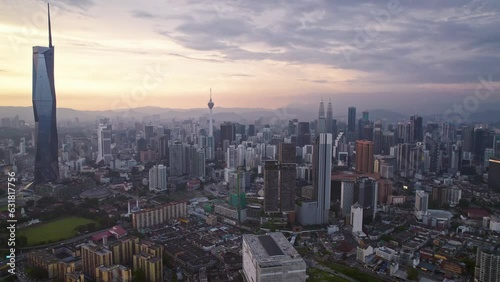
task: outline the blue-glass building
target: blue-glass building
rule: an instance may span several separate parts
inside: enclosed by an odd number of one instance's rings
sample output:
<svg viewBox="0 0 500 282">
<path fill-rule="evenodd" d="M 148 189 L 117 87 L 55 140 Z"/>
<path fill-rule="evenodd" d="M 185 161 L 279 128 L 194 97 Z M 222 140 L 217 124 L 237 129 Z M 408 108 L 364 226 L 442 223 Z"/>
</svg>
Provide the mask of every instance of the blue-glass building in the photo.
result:
<svg viewBox="0 0 500 282">
<path fill-rule="evenodd" d="M 35 125 L 36 154 L 35 159 L 35 170 L 34 175 L 35 179 L 35 183 L 42 183 L 55 182 L 59 178 L 58 155 L 58 139 L 56 117 L 56 98 L 54 80 L 54 47 L 52 46 L 50 20 L 50 10 L 48 14 L 49 36 L 49 47 L 33 46 L 33 73 L 32 96 L 34 113 Z"/>
</svg>

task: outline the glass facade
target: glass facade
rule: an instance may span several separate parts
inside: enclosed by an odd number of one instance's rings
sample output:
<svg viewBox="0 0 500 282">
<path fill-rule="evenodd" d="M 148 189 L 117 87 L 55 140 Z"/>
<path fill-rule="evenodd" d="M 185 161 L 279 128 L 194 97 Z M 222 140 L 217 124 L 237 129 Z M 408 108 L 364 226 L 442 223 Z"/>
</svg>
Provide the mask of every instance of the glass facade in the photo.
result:
<svg viewBox="0 0 500 282">
<path fill-rule="evenodd" d="M 35 46 L 33 49 L 33 86 L 32 93 L 35 124 L 36 147 L 35 166 L 35 183 L 43 183 L 54 182 L 59 178 L 58 155 L 58 139 L 56 119 L 56 100 L 54 82 L 54 47 L 43 47 Z"/>
</svg>

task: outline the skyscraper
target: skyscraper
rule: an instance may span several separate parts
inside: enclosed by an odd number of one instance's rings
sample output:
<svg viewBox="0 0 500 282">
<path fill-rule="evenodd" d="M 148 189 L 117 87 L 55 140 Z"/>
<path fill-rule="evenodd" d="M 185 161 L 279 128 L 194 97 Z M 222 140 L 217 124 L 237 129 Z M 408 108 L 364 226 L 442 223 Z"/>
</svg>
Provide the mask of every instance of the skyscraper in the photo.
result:
<svg viewBox="0 0 500 282">
<path fill-rule="evenodd" d="M 173 176 L 179 176 L 183 174 L 184 174 L 184 166 L 185 158 L 184 153 L 185 155 L 183 143 L 179 141 L 175 141 L 169 148 L 169 155 L 170 171 L 170 175 Z"/>
<path fill-rule="evenodd" d="M 333 129 L 333 111 L 332 106 L 331 99 L 330 99 L 327 105 L 326 120 L 326 133 L 329 133 L 334 134 Z M 334 137 L 336 137 L 335 135 Z"/>
<path fill-rule="evenodd" d="M 314 145 L 313 160 L 313 185 L 315 193 L 315 200 L 317 200 L 317 213 L 318 221 L 322 224 L 328 224 L 330 205 L 331 181 L 332 153 L 333 145 L 333 139 L 331 134 L 323 133 L 317 137 Z"/>
<path fill-rule="evenodd" d="M 492 190 L 496 191 L 500 191 L 500 161 L 499 159 L 495 159 L 491 158 L 493 159 L 489 159 L 488 180 L 488 187 Z"/>
<path fill-rule="evenodd" d="M 357 203 L 351 206 L 351 211 L 350 220 L 352 228 L 352 232 L 360 232 L 362 231 L 363 221 L 363 207 Z"/>
<path fill-rule="evenodd" d="M 280 210 L 283 212 L 290 212 L 295 210 L 295 199 L 296 177 L 296 148 L 295 144 L 291 143 L 280 143 L 279 146 L 280 177 L 279 185 L 280 189 Z"/>
<path fill-rule="evenodd" d="M 279 165 L 278 161 L 269 160 L 265 161 L 264 170 L 264 212 L 279 212 Z"/>
<path fill-rule="evenodd" d="M 234 123 L 225 121 L 220 127 L 221 135 L 221 141 L 228 140 L 230 143 L 235 140 L 235 125 Z"/>
<path fill-rule="evenodd" d="M 348 110 L 348 120 L 347 131 L 350 132 L 354 133 L 355 132 L 356 122 L 356 108 L 354 107 L 349 107 Z"/>
<path fill-rule="evenodd" d="M 98 145 L 98 155 L 96 161 L 97 165 L 102 162 L 107 165 L 111 162 L 112 158 L 111 147 L 112 127 L 109 123 L 109 119 L 101 119 L 97 129 Z"/>
<path fill-rule="evenodd" d="M 423 215 L 427 214 L 428 206 L 429 194 L 426 192 L 422 190 L 418 190 L 416 191 L 415 202 L 415 217 L 419 220 L 421 220 Z"/>
<path fill-rule="evenodd" d="M 372 141 L 356 141 L 356 172 L 361 173 L 374 173 L 374 153 L 373 149 L 374 145 Z"/>
<path fill-rule="evenodd" d="M 318 125 L 317 132 L 318 134 L 322 133 L 326 133 L 326 128 L 325 111 L 324 104 L 322 100 L 321 100 L 319 108 L 318 121 Z"/>
<path fill-rule="evenodd" d="M 48 19 L 49 41 L 49 47 L 33 46 L 33 74 L 32 95 L 35 125 L 36 145 L 34 180 L 35 183 L 46 183 L 56 181 L 59 177 L 58 154 L 58 138 L 56 116 L 56 98 L 54 78 L 54 47 L 52 44 L 50 14 L 50 9 L 48 4 Z"/>
<path fill-rule="evenodd" d="M 298 130 L 297 145 L 301 147 L 305 146 L 303 145 L 308 145 L 311 143 L 310 126 L 309 122 L 299 122 L 298 125 Z"/>
<path fill-rule="evenodd" d="M 500 250 L 498 246 L 491 246 L 487 247 L 481 247 L 477 248 L 475 270 L 474 277 L 474 281 L 483 282 L 495 282 L 500 280 L 500 267 L 499 269 L 500 261 Z"/>
<path fill-rule="evenodd" d="M 158 192 L 167 190 L 167 169 L 165 166 L 161 165 L 154 165 L 149 171 L 149 190 L 152 191 L 158 191 Z"/>
</svg>

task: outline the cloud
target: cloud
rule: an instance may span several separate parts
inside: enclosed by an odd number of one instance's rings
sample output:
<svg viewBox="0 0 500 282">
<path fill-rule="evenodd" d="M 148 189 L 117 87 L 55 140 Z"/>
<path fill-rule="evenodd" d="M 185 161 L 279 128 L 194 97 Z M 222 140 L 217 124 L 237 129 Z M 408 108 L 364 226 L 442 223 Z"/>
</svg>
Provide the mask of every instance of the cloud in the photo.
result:
<svg viewBox="0 0 500 282">
<path fill-rule="evenodd" d="M 498 33 L 500 4 L 493 1 L 457 1 L 452 3 L 413 1 L 400 1 L 399 13 L 390 13 L 388 6 L 391 1 L 373 1 L 369 3 L 354 4 L 350 1 L 313 1 L 306 3 L 291 1 L 272 3 L 237 1 L 223 1 L 215 6 L 216 12 L 184 21 L 175 27 L 159 32 L 179 44 L 192 50 L 217 52 L 229 60 L 270 60 L 301 64 L 321 64 L 334 68 L 359 71 L 371 74 L 366 79 L 374 82 L 413 83 L 440 83 L 451 84 L 474 80 L 480 73 L 500 73 L 500 65 L 496 64 L 500 55 L 500 37 Z M 201 1 L 190 1 L 195 11 L 208 7 Z M 260 48 L 251 48 L 257 44 Z M 346 60 L 346 52 L 350 58 Z"/>
</svg>

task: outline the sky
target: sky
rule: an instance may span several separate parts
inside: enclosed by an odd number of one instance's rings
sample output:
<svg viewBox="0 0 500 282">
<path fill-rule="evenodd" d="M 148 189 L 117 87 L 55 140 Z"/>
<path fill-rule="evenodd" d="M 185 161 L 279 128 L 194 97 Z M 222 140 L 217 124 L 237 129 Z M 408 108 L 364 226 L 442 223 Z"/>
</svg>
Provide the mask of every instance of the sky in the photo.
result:
<svg viewBox="0 0 500 282">
<path fill-rule="evenodd" d="M 101 110 L 156 106 L 170 108 L 205 108 L 211 88 L 216 107 L 242 107 L 273 108 L 323 99 L 352 99 L 354 105 L 372 101 L 402 103 L 410 99 L 444 99 L 472 95 L 480 83 L 480 78 L 491 78 L 494 89 L 500 88 L 500 15 L 500 1 L 490 0 L 419 1 L 415 0 L 353 1 L 349 0 L 271 1 L 216 0 L 212 1 L 197 0 L 147 1 L 125 0 L 50 0 L 53 41 L 55 48 L 55 80 L 58 106 L 83 110 Z M 31 106 L 32 46 L 48 46 L 46 1 L 30 0 L 17 1 L 0 0 L 0 101 L 0 106 Z"/>
</svg>

